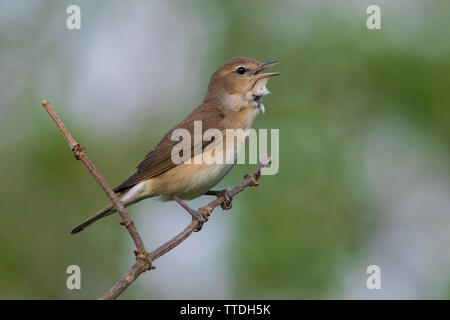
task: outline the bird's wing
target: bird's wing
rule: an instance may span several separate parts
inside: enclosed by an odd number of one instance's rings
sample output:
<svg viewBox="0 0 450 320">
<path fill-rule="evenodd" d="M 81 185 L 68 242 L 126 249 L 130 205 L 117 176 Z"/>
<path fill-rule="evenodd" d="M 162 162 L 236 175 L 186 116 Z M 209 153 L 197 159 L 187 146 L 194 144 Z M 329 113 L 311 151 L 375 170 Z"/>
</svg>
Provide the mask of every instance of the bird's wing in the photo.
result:
<svg viewBox="0 0 450 320">
<path fill-rule="evenodd" d="M 202 105 L 196 109 L 184 120 L 166 134 L 152 151 L 149 152 L 141 163 L 137 167 L 137 171 L 121 184 L 113 190 L 116 192 L 121 192 L 135 185 L 140 182 L 156 176 L 176 166 L 171 157 L 172 149 L 181 141 L 171 141 L 172 132 L 179 128 L 187 129 L 192 135 L 190 141 L 191 155 L 193 157 L 197 155 L 201 149 L 202 152 L 208 145 L 218 143 L 213 141 L 201 141 L 202 148 L 195 148 L 193 135 L 194 129 L 194 121 L 201 121 L 202 127 L 202 135 L 205 130 L 215 128 L 220 130 L 223 126 L 224 115 L 218 107 Z"/>
</svg>

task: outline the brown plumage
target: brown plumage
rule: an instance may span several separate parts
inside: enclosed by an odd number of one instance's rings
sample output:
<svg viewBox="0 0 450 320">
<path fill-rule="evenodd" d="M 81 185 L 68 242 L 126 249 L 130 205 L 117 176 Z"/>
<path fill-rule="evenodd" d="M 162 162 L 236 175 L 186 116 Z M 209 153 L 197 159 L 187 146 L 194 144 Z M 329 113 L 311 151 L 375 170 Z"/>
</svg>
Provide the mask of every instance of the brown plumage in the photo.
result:
<svg viewBox="0 0 450 320">
<path fill-rule="evenodd" d="M 121 192 L 133 186 L 142 181 L 156 176 L 176 166 L 171 157 L 172 148 L 180 141 L 172 141 L 171 138 L 172 132 L 177 129 L 182 128 L 186 129 L 190 132 L 194 132 L 194 121 L 202 121 L 202 126 L 203 132 L 211 128 L 223 128 L 225 115 L 223 110 L 214 104 L 203 104 L 197 108 L 180 123 L 168 132 L 161 140 L 153 150 L 149 152 L 141 163 L 137 167 L 137 171 L 121 184 L 113 190 L 116 192 Z M 194 153 L 194 142 L 191 138 L 191 154 L 198 155 Z M 209 144 L 209 141 L 203 141 L 202 150 Z"/>
<path fill-rule="evenodd" d="M 202 133 L 209 129 L 217 129 L 223 133 L 224 141 L 201 141 L 201 148 L 194 145 L 194 139 L 188 142 L 191 158 L 201 157 L 206 148 L 217 148 L 216 152 L 222 152 L 225 158 L 225 129 L 249 129 L 262 106 L 261 97 L 269 92 L 264 88 L 268 78 L 280 73 L 259 73 L 275 62 L 265 64 L 249 58 L 238 57 L 230 60 L 217 70 L 211 77 L 207 93 L 202 104 L 193 111 L 182 121 L 168 132 L 164 136 L 154 149 L 148 153 L 144 159 L 137 167 L 137 171 L 114 189 L 126 207 L 145 198 L 158 196 L 163 200 L 191 199 L 202 195 L 217 184 L 228 172 L 233 164 L 205 164 L 185 163 L 177 164 L 172 161 L 172 150 L 180 141 L 171 141 L 172 133 L 177 129 L 186 129 L 194 138 L 194 121 L 201 121 Z M 71 233 L 77 233 L 100 218 L 116 212 L 112 205 L 108 205 L 83 223 L 72 230 Z M 243 145 L 236 146 L 233 155 L 236 160 Z M 197 219 L 196 213 L 193 209 L 191 213 Z"/>
</svg>

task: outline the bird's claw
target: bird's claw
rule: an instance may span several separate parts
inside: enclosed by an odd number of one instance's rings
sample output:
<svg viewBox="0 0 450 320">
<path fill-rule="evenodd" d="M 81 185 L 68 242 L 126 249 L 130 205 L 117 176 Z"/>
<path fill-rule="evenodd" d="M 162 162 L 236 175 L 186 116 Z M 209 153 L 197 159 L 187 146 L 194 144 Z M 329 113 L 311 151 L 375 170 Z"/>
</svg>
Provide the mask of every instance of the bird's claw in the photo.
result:
<svg viewBox="0 0 450 320">
<path fill-rule="evenodd" d="M 224 190 L 216 191 L 209 191 L 208 194 L 211 195 L 215 195 L 217 198 L 224 197 L 225 200 L 221 203 L 221 208 L 224 210 L 228 210 L 232 208 L 232 201 L 233 197 L 232 193 L 228 190 L 226 189 L 222 189 Z"/>
<path fill-rule="evenodd" d="M 195 215 L 194 213 L 192 214 L 193 218 L 194 219 L 195 219 L 199 222 L 199 226 L 193 231 L 196 232 L 197 232 L 201 230 L 204 222 L 208 221 L 208 219 L 210 215 L 213 210 L 213 208 L 209 206 L 203 206 L 198 209 L 198 211 L 195 211 L 194 209 Z"/>
<path fill-rule="evenodd" d="M 220 191 L 219 192 L 219 196 L 223 196 L 225 199 L 221 204 L 221 208 L 224 210 L 230 210 L 232 207 L 232 202 L 233 196 L 229 190 L 225 189 Z"/>
<path fill-rule="evenodd" d="M 208 216 L 209 218 L 210 213 L 205 213 L 207 212 L 200 210 L 204 207 L 200 207 L 198 211 L 194 210 L 191 211 L 193 212 L 190 212 L 193 218 L 197 220 L 201 223 L 204 223 L 208 221 Z"/>
</svg>

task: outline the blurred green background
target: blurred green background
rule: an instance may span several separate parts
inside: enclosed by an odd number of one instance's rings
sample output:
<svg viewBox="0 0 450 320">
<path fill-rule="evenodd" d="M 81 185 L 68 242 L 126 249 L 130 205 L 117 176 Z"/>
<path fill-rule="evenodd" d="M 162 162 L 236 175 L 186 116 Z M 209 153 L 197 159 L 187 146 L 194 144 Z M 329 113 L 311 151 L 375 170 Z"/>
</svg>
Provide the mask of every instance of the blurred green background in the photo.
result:
<svg viewBox="0 0 450 320">
<path fill-rule="evenodd" d="M 81 8 L 81 30 L 68 30 L 65 24 L 70 1 L 6 1 L 0 3 L 0 175 L 3 181 L 0 194 L 0 299 L 93 299 L 99 297 L 121 277 L 133 262 L 132 243 L 115 215 L 72 237 L 67 231 L 108 203 L 106 196 L 80 163 L 75 161 L 65 141 L 39 103 L 47 98 L 112 186 L 123 181 L 165 132 L 201 103 L 211 73 L 233 56 L 247 56 L 263 61 L 281 60 L 274 70 L 284 73 L 267 84 L 272 94 L 264 99 L 266 113 L 257 118 L 254 128 L 280 129 L 280 169 L 277 175 L 263 177 L 260 187 L 243 192 L 235 199 L 231 215 L 218 209 L 203 229 L 155 263 L 157 269 L 139 278 L 121 298 L 162 298 L 307 299 L 450 298 L 450 182 L 449 178 L 450 104 L 450 3 L 446 1 L 380 1 L 382 30 L 368 30 L 366 8 L 374 1 L 76 1 Z M 177 205 L 149 199 L 129 209 L 148 248 L 154 248 L 183 228 L 190 219 Z M 244 174 L 254 170 L 254 165 L 237 165 L 218 187 L 230 187 L 240 182 Z M 66 289 L 66 267 L 78 264 L 82 272 L 81 290 Z M 374 264 L 381 267 L 381 290 L 366 289 L 366 267 Z M 207 197 L 192 201 L 193 207 L 205 204 Z"/>
</svg>

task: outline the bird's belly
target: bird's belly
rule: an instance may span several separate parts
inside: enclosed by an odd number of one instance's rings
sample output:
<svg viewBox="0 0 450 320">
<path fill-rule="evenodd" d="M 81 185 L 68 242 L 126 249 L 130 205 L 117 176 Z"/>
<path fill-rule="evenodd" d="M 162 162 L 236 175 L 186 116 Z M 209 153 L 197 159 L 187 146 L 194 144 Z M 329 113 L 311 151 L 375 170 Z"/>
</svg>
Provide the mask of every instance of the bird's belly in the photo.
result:
<svg viewBox="0 0 450 320">
<path fill-rule="evenodd" d="M 171 200 L 171 195 L 176 195 L 182 199 L 190 200 L 204 194 L 222 180 L 222 179 L 228 172 L 232 168 L 233 164 L 182 164 L 168 171 L 161 175 L 150 180 L 152 187 L 154 196 L 160 196 L 162 201 Z"/>
<path fill-rule="evenodd" d="M 191 159 L 191 163 L 183 163 L 150 180 L 153 196 L 160 196 L 162 201 L 171 200 L 171 195 L 176 195 L 182 199 L 192 199 L 202 195 L 219 183 L 222 179 L 233 167 L 240 153 L 245 145 L 245 139 L 238 139 L 238 143 L 234 145 L 233 152 L 226 153 L 226 143 L 225 139 L 216 145 L 214 153 L 218 158 L 223 160 L 218 163 L 214 163 L 205 160 L 205 155 L 200 154 Z M 248 136 L 248 130 L 244 133 Z"/>
</svg>

